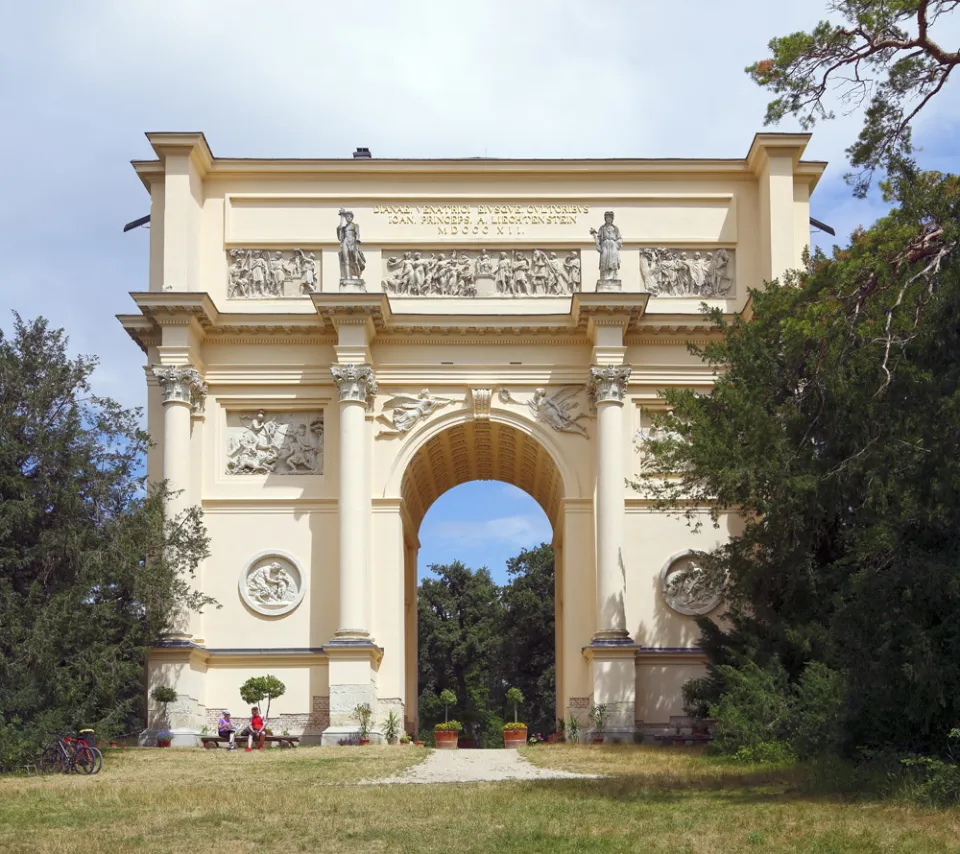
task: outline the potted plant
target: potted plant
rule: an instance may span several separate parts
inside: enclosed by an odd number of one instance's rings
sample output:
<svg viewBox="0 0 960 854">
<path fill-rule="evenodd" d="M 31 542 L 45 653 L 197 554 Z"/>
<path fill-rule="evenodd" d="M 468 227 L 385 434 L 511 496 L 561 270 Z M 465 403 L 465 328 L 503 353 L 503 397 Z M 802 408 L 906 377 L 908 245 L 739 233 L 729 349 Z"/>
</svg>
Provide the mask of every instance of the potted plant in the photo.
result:
<svg viewBox="0 0 960 854">
<path fill-rule="evenodd" d="M 398 742 L 401 722 L 395 711 L 391 710 L 383 724 L 383 733 L 388 745 L 396 745 Z"/>
<path fill-rule="evenodd" d="M 163 728 L 157 731 L 157 743 L 158 747 L 170 747 L 172 739 L 172 734 L 167 727 L 169 726 L 168 713 L 168 703 L 177 701 L 178 697 L 176 690 L 169 686 L 163 685 L 157 685 L 153 690 L 150 695 L 153 700 L 162 705 L 162 712 Z"/>
<path fill-rule="evenodd" d="M 399 741 L 401 745 L 408 745 L 412 743 L 412 740 L 409 734 L 405 733 L 400 737 Z"/>
<path fill-rule="evenodd" d="M 356 706 L 353 712 L 353 718 L 359 722 L 359 744 L 362 746 L 370 744 L 369 735 L 369 728 L 372 715 L 372 710 L 368 703 L 361 703 Z"/>
<path fill-rule="evenodd" d="M 527 739 L 527 728 L 525 724 L 518 721 L 518 706 L 524 702 L 524 696 L 518 688 L 512 687 L 507 691 L 506 700 L 513 705 L 514 721 L 504 725 L 503 730 L 505 748 L 516 748 L 525 746 Z"/>
<path fill-rule="evenodd" d="M 674 726 L 675 736 L 673 742 L 675 746 L 683 746 L 686 741 L 682 736 L 682 724 L 678 722 Z"/>
<path fill-rule="evenodd" d="M 571 713 L 568 719 L 565 723 L 566 740 L 575 743 L 579 743 L 581 734 L 581 726 L 577 718 Z"/>
<path fill-rule="evenodd" d="M 595 703 L 590 707 L 589 714 L 594 724 L 595 733 L 593 739 L 593 744 L 602 744 L 604 740 L 604 732 L 608 717 L 607 705 L 604 703 Z"/>
<path fill-rule="evenodd" d="M 449 719 L 449 706 L 456 704 L 457 700 L 456 694 L 451 689 L 444 689 L 439 696 L 439 700 L 444 706 L 444 715 L 445 719 L 443 724 L 437 724 L 434 729 L 437 749 L 456 749 L 462 725 L 458 721 Z"/>
</svg>

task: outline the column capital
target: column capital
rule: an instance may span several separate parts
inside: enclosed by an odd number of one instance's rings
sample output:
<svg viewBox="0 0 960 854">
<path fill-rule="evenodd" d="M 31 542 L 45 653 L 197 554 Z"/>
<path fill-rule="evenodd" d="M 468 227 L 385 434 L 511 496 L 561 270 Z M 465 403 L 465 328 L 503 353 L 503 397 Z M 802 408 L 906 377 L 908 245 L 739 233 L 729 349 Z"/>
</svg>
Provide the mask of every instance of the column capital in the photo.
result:
<svg viewBox="0 0 960 854">
<path fill-rule="evenodd" d="M 588 392 L 596 403 L 609 402 L 622 403 L 625 397 L 627 384 L 631 375 L 631 368 L 626 366 L 591 366 L 587 386 Z"/>
<path fill-rule="evenodd" d="M 356 401 L 366 402 L 369 397 L 377 394 L 378 386 L 374 378 L 371 365 L 364 363 L 359 364 L 353 364 L 333 365 L 330 370 L 334 381 L 338 388 L 340 402 Z"/>
<path fill-rule="evenodd" d="M 153 366 L 152 371 L 159 383 L 162 393 L 163 404 L 182 403 L 189 404 L 195 414 L 202 414 L 208 389 L 195 368 L 190 364 L 181 366 Z"/>
</svg>

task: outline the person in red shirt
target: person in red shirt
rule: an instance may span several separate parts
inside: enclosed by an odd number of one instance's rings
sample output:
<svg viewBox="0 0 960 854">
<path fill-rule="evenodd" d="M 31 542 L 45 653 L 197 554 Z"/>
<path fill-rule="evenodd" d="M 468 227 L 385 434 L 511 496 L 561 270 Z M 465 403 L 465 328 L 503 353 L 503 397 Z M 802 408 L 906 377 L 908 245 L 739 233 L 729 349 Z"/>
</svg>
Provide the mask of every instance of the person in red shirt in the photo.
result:
<svg viewBox="0 0 960 854">
<path fill-rule="evenodd" d="M 256 706 L 251 709 L 251 716 L 250 725 L 247 731 L 248 743 L 246 750 L 248 752 L 252 751 L 254 736 L 258 741 L 258 746 L 260 750 L 264 750 L 265 734 L 265 723 Z"/>
</svg>

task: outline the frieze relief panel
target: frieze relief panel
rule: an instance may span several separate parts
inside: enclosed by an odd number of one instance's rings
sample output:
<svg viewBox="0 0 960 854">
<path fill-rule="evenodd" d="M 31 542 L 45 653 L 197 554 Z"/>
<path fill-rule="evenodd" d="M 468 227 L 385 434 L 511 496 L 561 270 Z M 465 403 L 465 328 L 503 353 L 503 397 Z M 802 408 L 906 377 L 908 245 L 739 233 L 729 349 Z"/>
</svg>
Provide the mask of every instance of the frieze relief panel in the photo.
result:
<svg viewBox="0 0 960 854">
<path fill-rule="evenodd" d="M 324 455 L 324 425 L 322 412 L 298 412 L 276 413 L 260 409 L 255 414 L 227 412 L 227 444 L 224 464 L 226 475 L 318 475 L 323 473 Z"/>
<path fill-rule="evenodd" d="M 314 252 L 300 249 L 286 250 L 249 249 L 235 248 L 228 251 L 228 299 L 269 299 L 299 297 L 307 296 L 320 290 L 320 264 Z"/>
<path fill-rule="evenodd" d="M 728 249 L 706 250 L 684 250 L 662 247 L 650 247 L 640 249 L 641 279 L 645 290 L 655 297 L 733 298 L 734 294 L 735 271 L 734 266 L 734 252 Z"/>
<path fill-rule="evenodd" d="M 407 297 L 515 297 L 566 296 L 581 290 L 582 276 L 580 250 L 509 250 L 484 248 L 478 251 L 451 250 L 437 251 L 409 251 L 391 255 L 384 251 L 382 289 L 389 294 Z"/>
</svg>

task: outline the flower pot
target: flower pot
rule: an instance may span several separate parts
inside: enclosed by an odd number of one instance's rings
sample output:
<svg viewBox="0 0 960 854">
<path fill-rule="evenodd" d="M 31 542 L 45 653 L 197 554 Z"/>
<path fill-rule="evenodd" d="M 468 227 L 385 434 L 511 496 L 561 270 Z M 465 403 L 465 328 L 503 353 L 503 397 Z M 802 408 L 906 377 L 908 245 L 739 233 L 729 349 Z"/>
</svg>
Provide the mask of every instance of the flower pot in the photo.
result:
<svg viewBox="0 0 960 854">
<path fill-rule="evenodd" d="M 370 739 L 361 737 L 359 740 L 360 747 L 361 746 L 369 745 L 370 741 Z"/>
<path fill-rule="evenodd" d="M 439 749 L 457 749 L 458 746 L 459 734 L 456 730 L 435 730 L 436 747 Z"/>
<path fill-rule="evenodd" d="M 394 737 L 392 738 L 387 738 L 387 744 L 390 745 L 396 745 L 400 742 L 398 737 Z"/>
<path fill-rule="evenodd" d="M 425 745 L 426 744 L 422 741 L 417 741 L 413 742 L 414 746 L 419 747 L 424 747 Z"/>
<path fill-rule="evenodd" d="M 157 746 L 161 748 L 169 748 L 171 745 L 171 739 L 157 739 Z"/>
<path fill-rule="evenodd" d="M 527 729 L 520 730 L 503 730 L 505 749 L 513 749 L 525 746 L 527 742 Z"/>
<path fill-rule="evenodd" d="M 673 739 L 673 744 L 676 746 L 684 746 L 686 742 L 685 738 L 677 737 Z"/>
<path fill-rule="evenodd" d="M 602 737 L 595 737 L 592 739 L 592 743 L 595 744 L 603 744 L 604 740 L 605 739 L 601 736 Z"/>
</svg>

